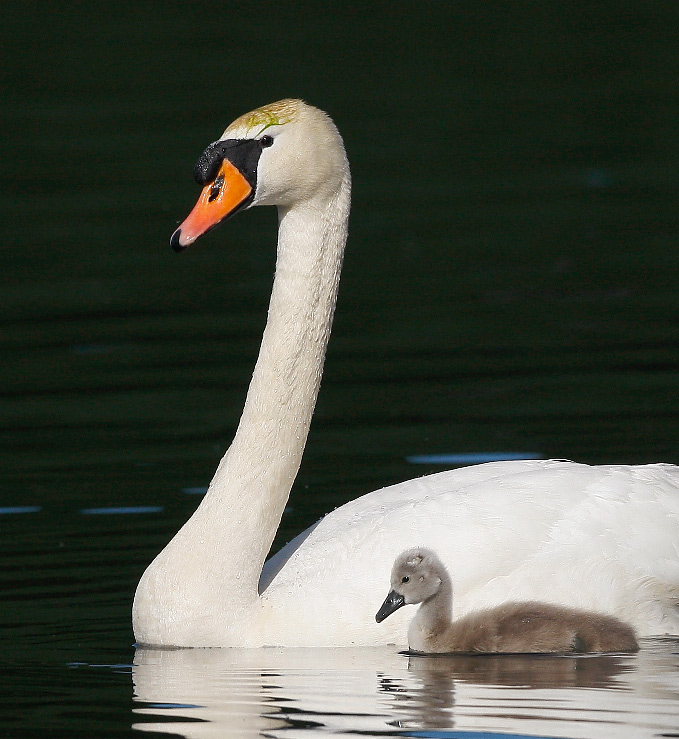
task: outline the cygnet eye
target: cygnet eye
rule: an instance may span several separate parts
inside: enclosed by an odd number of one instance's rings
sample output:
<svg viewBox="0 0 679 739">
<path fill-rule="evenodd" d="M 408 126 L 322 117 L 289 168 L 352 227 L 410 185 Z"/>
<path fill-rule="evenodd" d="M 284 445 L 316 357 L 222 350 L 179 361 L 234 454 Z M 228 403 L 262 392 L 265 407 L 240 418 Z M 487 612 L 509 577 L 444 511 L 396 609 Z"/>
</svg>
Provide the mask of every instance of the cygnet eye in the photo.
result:
<svg viewBox="0 0 679 739">
<path fill-rule="evenodd" d="M 267 148 L 273 145 L 274 141 L 272 136 L 268 135 L 264 135 L 260 140 L 260 142 L 263 148 Z"/>
<path fill-rule="evenodd" d="M 410 580 L 409 576 L 403 576 L 401 582 L 404 583 L 408 583 Z"/>
</svg>

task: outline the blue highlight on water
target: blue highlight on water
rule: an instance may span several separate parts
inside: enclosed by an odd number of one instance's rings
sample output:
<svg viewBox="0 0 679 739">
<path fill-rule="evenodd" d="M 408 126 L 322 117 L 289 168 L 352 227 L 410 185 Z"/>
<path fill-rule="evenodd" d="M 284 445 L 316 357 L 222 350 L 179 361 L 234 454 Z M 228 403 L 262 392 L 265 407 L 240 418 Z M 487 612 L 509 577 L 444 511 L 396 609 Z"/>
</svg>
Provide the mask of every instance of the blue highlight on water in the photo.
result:
<svg viewBox="0 0 679 739">
<path fill-rule="evenodd" d="M 164 506 L 122 506 L 120 507 L 112 507 L 90 508 L 80 509 L 80 513 L 86 515 L 122 515 L 137 514 L 158 513 L 164 510 Z M 42 506 L 0 506 L 0 515 L 26 514 L 35 513 L 42 511 Z"/>
<path fill-rule="evenodd" d="M 0 507 L 0 515 L 23 514 L 34 513 L 39 512 L 43 508 L 40 506 L 7 506 L 3 507 Z"/>
<path fill-rule="evenodd" d="M 122 507 L 113 507 L 89 508 L 81 509 L 79 513 L 86 515 L 124 515 L 135 514 L 156 513 L 164 511 L 162 506 L 124 506 Z"/>
</svg>

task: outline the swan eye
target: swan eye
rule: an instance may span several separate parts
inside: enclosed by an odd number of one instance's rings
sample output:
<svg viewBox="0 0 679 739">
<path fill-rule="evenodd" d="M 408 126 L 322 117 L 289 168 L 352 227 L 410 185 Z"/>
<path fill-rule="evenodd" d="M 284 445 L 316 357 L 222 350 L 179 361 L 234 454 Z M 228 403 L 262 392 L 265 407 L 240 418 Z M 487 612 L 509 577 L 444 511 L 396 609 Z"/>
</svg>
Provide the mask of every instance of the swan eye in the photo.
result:
<svg viewBox="0 0 679 739">
<path fill-rule="evenodd" d="M 403 576 L 401 582 L 404 583 L 408 583 L 410 580 L 409 576 Z"/>
<path fill-rule="evenodd" d="M 263 148 L 267 148 L 272 146 L 274 142 L 273 138 L 269 135 L 264 135 L 260 140 L 261 145 Z"/>
</svg>

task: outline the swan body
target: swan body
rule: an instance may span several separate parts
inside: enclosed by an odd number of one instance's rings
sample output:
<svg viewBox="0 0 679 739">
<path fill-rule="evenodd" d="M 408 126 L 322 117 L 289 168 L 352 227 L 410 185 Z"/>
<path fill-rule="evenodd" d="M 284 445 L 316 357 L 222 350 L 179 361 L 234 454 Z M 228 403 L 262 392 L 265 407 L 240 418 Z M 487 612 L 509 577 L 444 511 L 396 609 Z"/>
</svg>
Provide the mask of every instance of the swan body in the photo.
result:
<svg viewBox="0 0 679 739">
<path fill-rule="evenodd" d="M 613 616 L 534 601 L 508 603 L 470 613 L 452 622 L 453 587 L 448 571 L 433 551 L 420 547 L 405 551 L 397 557 L 391 572 L 391 590 L 375 617 L 378 623 L 406 604 L 421 604 L 407 631 L 410 650 L 427 653 L 471 652 L 495 653 L 637 652 L 639 648 L 633 628 Z"/>
<path fill-rule="evenodd" d="M 191 647 L 328 646 L 402 644 L 406 625 L 400 613 L 378 628 L 371 609 L 372 598 L 388 575 L 394 558 L 414 541 L 427 542 L 457 574 L 456 609 L 461 613 L 511 600 L 537 600 L 611 613 L 633 624 L 642 635 L 679 632 L 679 469 L 669 465 L 591 467 L 562 461 L 495 462 L 422 477 L 372 492 L 333 511 L 265 562 L 301 461 L 318 390 L 331 326 L 347 229 L 350 200 L 350 173 L 341 137 L 328 115 L 298 100 L 283 100 L 240 117 L 200 157 L 194 174 L 203 188 L 197 204 L 172 237 L 171 244 L 178 252 L 235 212 L 256 205 L 277 205 L 279 216 L 277 263 L 266 327 L 239 426 L 200 506 L 143 573 L 133 601 L 133 627 L 138 644 Z"/>
</svg>

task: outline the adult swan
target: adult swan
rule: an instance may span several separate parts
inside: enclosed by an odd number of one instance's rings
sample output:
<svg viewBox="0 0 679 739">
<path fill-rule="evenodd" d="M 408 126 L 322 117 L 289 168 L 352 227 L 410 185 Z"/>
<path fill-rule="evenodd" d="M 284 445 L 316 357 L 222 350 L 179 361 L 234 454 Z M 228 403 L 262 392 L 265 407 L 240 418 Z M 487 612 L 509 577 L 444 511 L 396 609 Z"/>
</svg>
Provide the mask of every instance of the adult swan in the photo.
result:
<svg viewBox="0 0 679 739">
<path fill-rule="evenodd" d="M 297 537 L 264 564 L 302 457 L 319 386 L 332 322 L 350 208 L 350 172 L 341 137 L 328 115 L 298 100 L 282 100 L 240 117 L 201 155 L 194 172 L 203 189 L 195 208 L 172 236 L 171 244 L 177 252 L 237 211 L 256 205 L 276 205 L 279 212 L 278 254 L 267 324 L 238 429 L 198 509 L 142 575 L 133 606 L 134 631 L 138 644 L 195 647 L 324 646 L 405 644 L 407 630 L 402 613 L 378 627 L 373 616 L 397 554 L 420 544 L 435 549 L 454 575 L 458 614 L 509 600 L 539 600 L 610 613 L 632 623 L 642 635 L 679 632 L 679 469 L 668 465 L 591 467 L 562 461 L 525 461 L 485 464 L 431 475 L 372 492 L 337 509 Z"/>
</svg>

